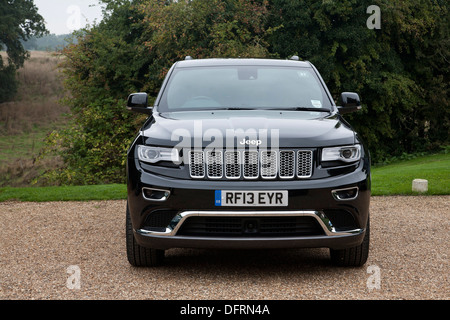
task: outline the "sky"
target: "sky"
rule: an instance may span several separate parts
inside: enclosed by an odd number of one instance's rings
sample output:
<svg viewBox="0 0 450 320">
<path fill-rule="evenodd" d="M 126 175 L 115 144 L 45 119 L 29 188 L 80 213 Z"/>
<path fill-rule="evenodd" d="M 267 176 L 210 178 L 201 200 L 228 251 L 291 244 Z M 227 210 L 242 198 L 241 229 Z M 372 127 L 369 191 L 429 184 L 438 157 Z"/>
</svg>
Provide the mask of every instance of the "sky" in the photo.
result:
<svg viewBox="0 0 450 320">
<path fill-rule="evenodd" d="M 50 33 L 58 35 L 63 34 L 67 34 L 84 27 L 88 24 L 92 25 L 95 21 L 100 22 L 102 18 L 101 8 L 97 0 L 34 0 L 34 3 L 38 9 L 39 14 L 43 17 L 46 23 L 46 26 Z"/>
</svg>

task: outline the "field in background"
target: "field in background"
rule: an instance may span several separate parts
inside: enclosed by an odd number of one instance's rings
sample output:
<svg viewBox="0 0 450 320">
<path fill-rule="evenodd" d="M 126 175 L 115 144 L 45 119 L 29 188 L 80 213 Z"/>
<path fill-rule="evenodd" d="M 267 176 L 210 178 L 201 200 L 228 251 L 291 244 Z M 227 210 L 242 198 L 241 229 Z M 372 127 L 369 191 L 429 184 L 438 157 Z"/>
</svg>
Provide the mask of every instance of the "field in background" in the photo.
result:
<svg viewBox="0 0 450 320">
<path fill-rule="evenodd" d="M 69 108 L 57 102 L 64 96 L 60 75 L 57 67 L 61 60 L 52 53 L 32 51 L 30 59 L 26 61 L 24 67 L 18 70 L 17 75 L 19 82 L 18 94 L 13 102 L 0 104 L 0 186 L 10 186 L 17 187 L 26 186 L 46 168 L 61 165 L 56 158 L 48 158 L 41 162 L 36 163 L 35 159 L 43 146 L 46 135 L 53 130 L 64 125 L 66 120 L 63 114 L 69 112 Z M 5 53 L 1 52 L 2 56 L 5 57 Z"/>
</svg>

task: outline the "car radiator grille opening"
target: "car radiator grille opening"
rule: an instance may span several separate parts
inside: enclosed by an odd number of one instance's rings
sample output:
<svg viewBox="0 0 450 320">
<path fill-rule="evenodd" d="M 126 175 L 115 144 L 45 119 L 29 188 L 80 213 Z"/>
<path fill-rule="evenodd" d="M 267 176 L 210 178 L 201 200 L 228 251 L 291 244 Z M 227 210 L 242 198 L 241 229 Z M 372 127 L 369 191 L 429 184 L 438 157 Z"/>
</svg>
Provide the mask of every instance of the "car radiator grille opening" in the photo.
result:
<svg viewBox="0 0 450 320">
<path fill-rule="evenodd" d="M 311 177 L 313 168 L 313 151 L 309 150 L 288 150 L 272 151 L 268 150 L 252 151 L 248 150 L 242 151 L 220 151 L 213 150 L 209 151 L 189 151 L 189 170 L 191 178 L 198 179 L 202 179 L 206 178 L 211 179 L 243 179 L 247 180 L 264 179 L 292 179 L 296 178 L 303 179 Z"/>
<path fill-rule="evenodd" d="M 204 237 L 284 237 L 307 236 L 313 236 L 324 235 L 324 232 L 317 220 L 311 217 L 300 216 L 298 217 L 191 217 L 186 220 L 180 228 L 176 235 Z"/>
</svg>

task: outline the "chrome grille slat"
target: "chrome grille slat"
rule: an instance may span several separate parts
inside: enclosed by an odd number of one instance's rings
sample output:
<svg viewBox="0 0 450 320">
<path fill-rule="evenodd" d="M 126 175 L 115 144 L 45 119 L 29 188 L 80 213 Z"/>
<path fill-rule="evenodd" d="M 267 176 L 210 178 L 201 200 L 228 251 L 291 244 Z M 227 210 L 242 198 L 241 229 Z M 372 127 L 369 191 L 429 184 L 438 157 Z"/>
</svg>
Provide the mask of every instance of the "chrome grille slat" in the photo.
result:
<svg viewBox="0 0 450 320">
<path fill-rule="evenodd" d="M 238 151 L 225 151 L 225 177 L 228 179 L 239 179 L 241 176 L 241 153 Z"/>
<path fill-rule="evenodd" d="M 258 151 L 244 151 L 243 154 L 243 172 L 244 178 L 249 179 L 257 179 L 259 176 L 259 155 Z"/>
<path fill-rule="evenodd" d="M 203 159 L 204 154 L 203 151 L 191 151 L 189 157 L 190 174 L 192 178 L 203 178 L 205 177 L 204 158 Z"/>
<path fill-rule="evenodd" d="M 279 164 L 279 174 L 280 178 L 285 179 L 294 178 L 295 174 L 295 152 L 293 151 L 280 151 Z"/>
<path fill-rule="evenodd" d="M 278 169 L 277 152 L 275 151 L 261 151 L 261 176 L 266 179 L 274 179 L 277 177 Z"/>
<path fill-rule="evenodd" d="M 247 180 L 253 179 L 292 179 L 297 178 L 302 179 L 311 178 L 313 169 L 313 150 L 281 150 L 277 151 L 271 150 L 220 151 L 216 150 L 209 150 L 203 151 L 197 150 L 189 151 L 189 168 L 191 177 L 197 179 L 201 179 L 206 177 L 210 179 L 239 179 L 243 178 Z"/>
<path fill-rule="evenodd" d="M 222 151 L 207 151 L 206 154 L 206 159 L 207 173 L 208 177 L 214 179 L 218 179 L 222 178 L 223 174 L 223 158 Z"/>
<path fill-rule="evenodd" d="M 310 178 L 312 175 L 312 151 L 308 150 L 301 150 L 297 152 L 297 177 L 300 178 Z"/>
</svg>

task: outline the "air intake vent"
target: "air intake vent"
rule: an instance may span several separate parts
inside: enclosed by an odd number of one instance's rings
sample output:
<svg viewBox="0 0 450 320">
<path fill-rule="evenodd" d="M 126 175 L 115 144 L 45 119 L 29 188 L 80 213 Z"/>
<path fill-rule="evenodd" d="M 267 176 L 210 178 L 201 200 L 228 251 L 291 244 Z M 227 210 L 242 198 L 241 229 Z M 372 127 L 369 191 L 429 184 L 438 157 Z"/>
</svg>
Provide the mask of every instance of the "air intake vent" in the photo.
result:
<svg viewBox="0 0 450 320">
<path fill-rule="evenodd" d="M 311 217 L 192 217 L 187 219 L 176 235 L 207 237 L 215 236 L 226 237 L 246 237 L 250 236 L 267 237 L 282 237 L 305 236 L 310 236 L 323 235 L 324 233 L 317 220 Z"/>
</svg>

